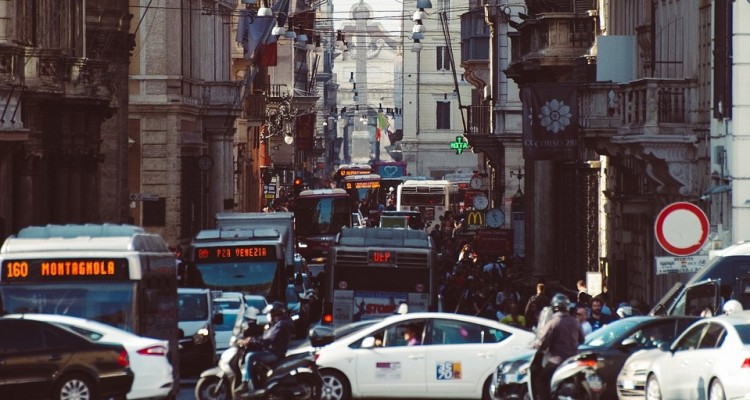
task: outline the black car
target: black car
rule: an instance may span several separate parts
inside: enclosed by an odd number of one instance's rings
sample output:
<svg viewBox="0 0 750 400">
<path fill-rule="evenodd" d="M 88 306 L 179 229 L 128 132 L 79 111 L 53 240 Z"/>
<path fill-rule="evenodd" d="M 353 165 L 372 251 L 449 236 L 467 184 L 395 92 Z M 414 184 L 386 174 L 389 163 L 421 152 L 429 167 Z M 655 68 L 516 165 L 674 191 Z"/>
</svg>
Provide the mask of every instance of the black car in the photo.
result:
<svg viewBox="0 0 750 400">
<path fill-rule="evenodd" d="M 579 346 L 579 355 L 590 353 L 595 353 L 598 357 L 595 369 L 604 384 L 604 391 L 599 398 L 606 399 L 617 399 L 616 382 L 617 376 L 628 357 L 635 352 L 643 349 L 654 348 L 663 342 L 669 342 L 699 318 L 682 316 L 633 316 L 612 322 L 586 336 L 584 343 Z M 534 353 L 530 353 L 498 365 L 492 387 L 492 397 L 496 399 L 521 398 L 525 397 L 528 368 Z"/>
<path fill-rule="evenodd" d="M 131 387 L 134 377 L 129 367 L 129 356 L 121 344 L 97 343 L 63 326 L 44 321 L 17 319 L 0 319 L 0 399 L 55 399 L 74 398 L 78 399 L 125 398 Z"/>
</svg>

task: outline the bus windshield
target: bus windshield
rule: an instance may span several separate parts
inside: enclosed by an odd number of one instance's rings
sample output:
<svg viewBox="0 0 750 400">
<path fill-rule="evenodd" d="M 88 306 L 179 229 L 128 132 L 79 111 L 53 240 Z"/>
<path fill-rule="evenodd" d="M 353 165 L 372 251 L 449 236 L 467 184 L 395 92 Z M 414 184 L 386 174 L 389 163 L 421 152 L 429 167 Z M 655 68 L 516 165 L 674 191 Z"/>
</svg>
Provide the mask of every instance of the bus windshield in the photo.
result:
<svg viewBox="0 0 750 400">
<path fill-rule="evenodd" d="M 348 197 L 310 197 L 308 198 L 298 198 L 295 202 L 295 232 L 299 235 L 304 236 L 327 235 L 333 235 L 341 231 L 342 227 L 351 225 L 351 209 Z"/>
<path fill-rule="evenodd" d="M 0 309 L 7 313 L 38 313 L 67 315 L 99 321 L 135 333 L 134 304 L 134 282 L 102 283 L 93 284 L 87 283 L 68 283 L 61 285 L 17 284 L 0 286 Z"/>
<path fill-rule="evenodd" d="M 268 261 L 240 262 L 216 263 L 201 263 L 196 265 L 200 272 L 201 278 L 206 287 L 214 290 L 244 292 L 269 296 L 276 272 L 277 266 L 277 261 L 272 260 Z"/>
</svg>

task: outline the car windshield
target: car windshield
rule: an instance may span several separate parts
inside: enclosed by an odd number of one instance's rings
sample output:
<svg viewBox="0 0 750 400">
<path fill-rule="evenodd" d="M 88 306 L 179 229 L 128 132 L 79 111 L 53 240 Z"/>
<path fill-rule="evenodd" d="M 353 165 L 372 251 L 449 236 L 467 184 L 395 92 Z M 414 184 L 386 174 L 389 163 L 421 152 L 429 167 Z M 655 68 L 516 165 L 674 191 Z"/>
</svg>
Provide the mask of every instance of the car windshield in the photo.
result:
<svg viewBox="0 0 750 400">
<path fill-rule="evenodd" d="M 620 338 L 628 331 L 634 327 L 639 321 L 629 318 L 624 319 L 618 320 L 608 324 L 586 336 L 584 343 L 585 346 L 595 347 L 608 346 L 610 345 Z"/>
<path fill-rule="evenodd" d="M 355 322 L 340 326 L 334 329 L 334 336 L 335 340 L 338 340 L 359 331 L 376 323 L 380 321 L 380 319 L 372 319 L 363 321 Z M 311 346 L 311 343 L 309 339 L 307 339 L 298 346 L 298 348 L 302 348 Z"/>
<path fill-rule="evenodd" d="M 247 297 L 246 296 L 245 301 L 248 307 L 253 307 L 257 309 L 259 311 L 263 311 L 267 304 L 266 300 L 262 298 L 257 298 Z"/>
<path fill-rule="evenodd" d="M 239 299 L 231 298 L 220 298 L 214 300 L 215 306 L 220 309 L 230 309 L 235 310 L 240 308 L 241 302 Z"/>
</svg>

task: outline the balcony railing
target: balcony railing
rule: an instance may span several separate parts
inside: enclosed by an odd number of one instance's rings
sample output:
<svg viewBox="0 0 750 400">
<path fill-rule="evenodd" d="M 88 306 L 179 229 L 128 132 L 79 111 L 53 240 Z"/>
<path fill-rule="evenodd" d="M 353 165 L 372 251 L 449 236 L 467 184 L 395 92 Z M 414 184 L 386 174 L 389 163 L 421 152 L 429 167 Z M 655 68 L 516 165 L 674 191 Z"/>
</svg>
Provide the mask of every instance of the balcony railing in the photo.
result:
<svg viewBox="0 0 750 400">
<path fill-rule="evenodd" d="M 465 106 L 467 110 L 467 129 L 469 134 L 490 134 L 491 132 L 490 120 L 491 112 L 491 106 L 487 105 L 468 105 L 470 106 Z"/>
<path fill-rule="evenodd" d="M 692 112 L 697 106 L 697 85 L 694 80 L 680 79 L 647 78 L 621 85 L 621 126 L 618 133 L 625 135 L 640 134 L 679 134 L 686 133 L 689 129 L 690 124 L 694 123 L 697 115 Z"/>
</svg>

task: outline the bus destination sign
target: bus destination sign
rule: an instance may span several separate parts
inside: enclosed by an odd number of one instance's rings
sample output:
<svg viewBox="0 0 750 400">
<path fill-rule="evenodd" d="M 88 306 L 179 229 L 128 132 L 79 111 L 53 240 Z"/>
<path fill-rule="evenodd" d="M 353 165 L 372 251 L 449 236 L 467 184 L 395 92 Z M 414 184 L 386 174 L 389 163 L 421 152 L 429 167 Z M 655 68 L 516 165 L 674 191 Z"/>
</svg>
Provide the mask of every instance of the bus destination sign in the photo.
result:
<svg viewBox="0 0 750 400">
<path fill-rule="evenodd" d="M 272 260 L 276 258 L 275 246 L 265 245 L 261 246 L 257 245 L 236 245 L 234 246 L 206 247 L 196 248 L 195 253 L 196 261 L 201 262 L 233 261 L 254 260 Z"/>
<path fill-rule="evenodd" d="M 372 174 L 371 170 L 367 169 L 342 169 L 340 170 L 339 171 L 339 175 L 343 177 L 348 176 L 361 175 Z"/>
<path fill-rule="evenodd" d="M 0 271 L 0 280 L 10 283 L 17 282 L 33 282 L 74 281 L 120 281 L 129 279 L 128 263 L 126 259 L 119 258 L 115 259 L 109 258 L 79 258 L 75 259 L 65 258 L 58 259 L 27 259 L 7 260 L 3 261 Z"/>
<path fill-rule="evenodd" d="M 346 189 L 360 189 L 379 188 L 380 186 L 380 181 L 353 181 L 351 182 L 346 182 Z"/>
<path fill-rule="evenodd" d="M 390 265 L 396 263 L 396 252 L 384 250 L 383 251 L 377 250 L 371 250 L 368 252 L 369 258 L 369 263 L 374 264 L 379 264 L 383 265 L 384 264 Z"/>
</svg>

